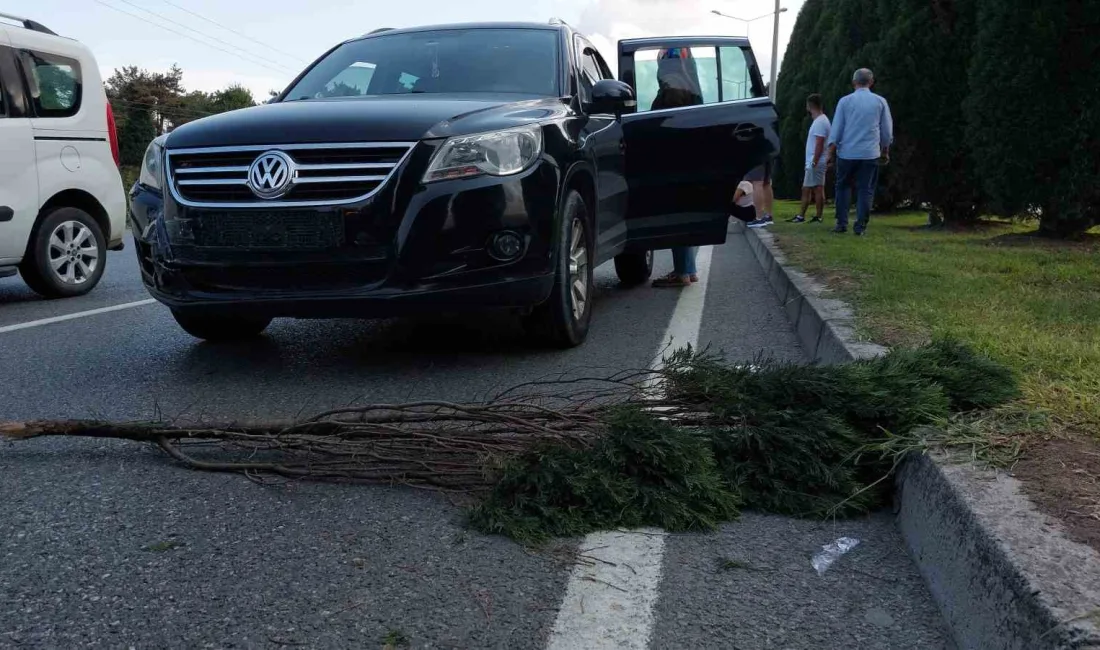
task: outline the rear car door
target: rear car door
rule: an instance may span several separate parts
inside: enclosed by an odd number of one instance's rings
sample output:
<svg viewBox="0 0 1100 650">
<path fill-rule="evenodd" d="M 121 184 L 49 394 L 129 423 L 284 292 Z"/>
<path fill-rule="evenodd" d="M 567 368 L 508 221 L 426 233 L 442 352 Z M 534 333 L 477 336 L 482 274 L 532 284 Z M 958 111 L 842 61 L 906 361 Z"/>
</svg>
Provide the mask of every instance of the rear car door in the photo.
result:
<svg viewBox="0 0 1100 650">
<path fill-rule="evenodd" d="M 751 169 L 770 163 L 780 151 L 776 108 L 766 93 L 757 63 L 747 39 L 718 37 L 660 37 L 619 41 L 619 78 L 636 89 L 637 110 L 622 117 L 626 148 L 626 172 L 629 189 L 627 218 L 629 249 L 640 250 L 725 243 L 729 215 L 737 210 L 732 201 L 736 186 Z"/>
<path fill-rule="evenodd" d="M 30 231 L 37 216 L 38 204 L 38 181 L 32 128 L 26 112 L 26 102 L 13 50 L 10 46 L 6 32 L 0 26 L 0 266 L 13 264 L 19 261 L 25 252 Z"/>
</svg>

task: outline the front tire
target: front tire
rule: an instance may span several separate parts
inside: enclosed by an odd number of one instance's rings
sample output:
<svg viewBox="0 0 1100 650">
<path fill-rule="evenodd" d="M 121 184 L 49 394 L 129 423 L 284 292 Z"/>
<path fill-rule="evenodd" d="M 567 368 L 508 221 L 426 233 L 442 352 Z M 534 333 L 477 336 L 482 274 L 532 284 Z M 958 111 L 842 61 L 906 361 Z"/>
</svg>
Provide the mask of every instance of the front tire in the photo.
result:
<svg viewBox="0 0 1100 650">
<path fill-rule="evenodd" d="M 634 252 L 622 253 L 614 258 L 615 270 L 620 283 L 625 286 L 636 286 L 646 282 L 651 278 L 653 267 L 653 250 L 643 252 Z"/>
<path fill-rule="evenodd" d="M 536 342 L 558 348 L 571 348 L 583 343 L 587 335 L 591 319 L 594 269 L 593 239 L 587 206 L 578 191 L 570 190 L 563 201 L 558 236 L 554 286 L 547 301 L 537 307 L 525 320 L 525 326 Z"/>
<path fill-rule="evenodd" d="M 227 315 L 194 311 L 183 309 L 172 309 L 171 313 L 181 328 L 189 334 L 197 338 L 213 342 L 232 341 L 243 340 L 259 336 L 268 326 L 272 319 L 268 317 L 253 317 L 237 315 Z"/>
<path fill-rule="evenodd" d="M 58 298 L 79 296 L 90 292 L 98 283 L 103 275 L 106 258 L 106 242 L 101 228 L 87 212 L 76 208 L 64 207 L 50 212 L 34 229 L 25 259 L 20 265 L 20 272 L 27 285 L 37 293 L 47 298 Z"/>
</svg>

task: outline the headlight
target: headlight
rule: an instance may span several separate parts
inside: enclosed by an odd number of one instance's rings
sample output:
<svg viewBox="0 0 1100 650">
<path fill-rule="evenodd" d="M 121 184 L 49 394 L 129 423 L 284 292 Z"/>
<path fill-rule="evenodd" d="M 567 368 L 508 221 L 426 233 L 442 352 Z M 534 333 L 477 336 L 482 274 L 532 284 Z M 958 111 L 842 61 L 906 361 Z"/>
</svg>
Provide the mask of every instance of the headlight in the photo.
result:
<svg viewBox="0 0 1100 650">
<path fill-rule="evenodd" d="M 148 187 L 156 189 L 161 189 L 162 166 L 164 157 L 162 144 L 164 140 L 163 135 L 153 140 L 148 147 L 143 159 L 139 176 L 139 182 Z"/>
<path fill-rule="evenodd" d="M 541 155 L 543 142 L 541 126 L 535 125 L 467 136 L 454 137 L 447 140 L 435 154 L 423 178 L 424 183 L 487 174 L 497 176 L 513 175 L 527 169 Z"/>
</svg>

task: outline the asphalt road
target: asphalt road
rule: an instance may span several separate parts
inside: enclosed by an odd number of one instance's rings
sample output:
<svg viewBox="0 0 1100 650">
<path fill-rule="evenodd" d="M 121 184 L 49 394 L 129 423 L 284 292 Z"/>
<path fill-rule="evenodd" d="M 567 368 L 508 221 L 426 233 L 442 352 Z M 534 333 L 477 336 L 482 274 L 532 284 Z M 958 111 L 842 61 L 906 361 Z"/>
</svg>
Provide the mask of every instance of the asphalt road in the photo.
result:
<svg viewBox="0 0 1100 650">
<path fill-rule="evenodd" d="M 545 648 L 571 571 L 571 540 L 536 551 L 464 529 L 461 510 L 441 498 L 414 490 L 300 483 L 264 488 L 237 476 L 200 474 L 180 468 L 149 447 L 124 442 L 50 439 L 0 444 L 0 648 L 134 647 L 139 648 L 377 648 L 402 638 L 413 648 Z M 41 301 L 15 278 L 0 280 L 0 420 L 63 417 L 233 419 L 287 417 L 351 403 L 423 399 L 472 399 L 520 382 L 583 369 L 645 367 L 652 361 L 677 306 L 677 290 L 619 289 L 610 266 L 599 268 L 595 318 L 587 344 L 569 352 L 529 350 L 516 323 L 507 316 L 474 315 L 368 321 L 276 321 L 262 340 L 240 346 L 199 343 L 178 329 L 163 306 L 151 304 L 10 331 L 3 327 L 144 300 L 132 249 L 109 255 L 105 281 L 90 296 L 62 301 Z M 653 648 L 949 648 L 946 632 L 887 512 L 859 520 L 821 523 L 750 514 L 713 534 L 668 536 L 649 644 Z M 743 362 L 765 355 L 802 361 L 802 352 L 744 239 L 735 235 L 714 251 L 698 341 Z M 860 545 L 819 576 L 809 564 L 814 551 L 841 536 L 858 537 Z M 668 272 L 669 255 L 660 253 L 658 272 Z"/>
</svg>

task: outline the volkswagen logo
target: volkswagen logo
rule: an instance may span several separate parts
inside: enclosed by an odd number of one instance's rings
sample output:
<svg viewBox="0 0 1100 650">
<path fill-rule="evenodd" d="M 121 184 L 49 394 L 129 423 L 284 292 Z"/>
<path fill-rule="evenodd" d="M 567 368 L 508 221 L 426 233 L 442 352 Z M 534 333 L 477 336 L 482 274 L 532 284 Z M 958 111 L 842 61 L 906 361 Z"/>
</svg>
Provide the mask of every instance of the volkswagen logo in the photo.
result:
<svg viewBox="0 0 1100 650">
<path fill-rule="evenodd" d="M 291 187 L 295 179 L 296 171 L 296 166 L 292 158 L 282 151 L 274 150 L 260 155 L 251 165 L 248 172 L 248 186 L 257 197 L 264 199 L 274 199 L 283 196 Z"/>
</svg>

